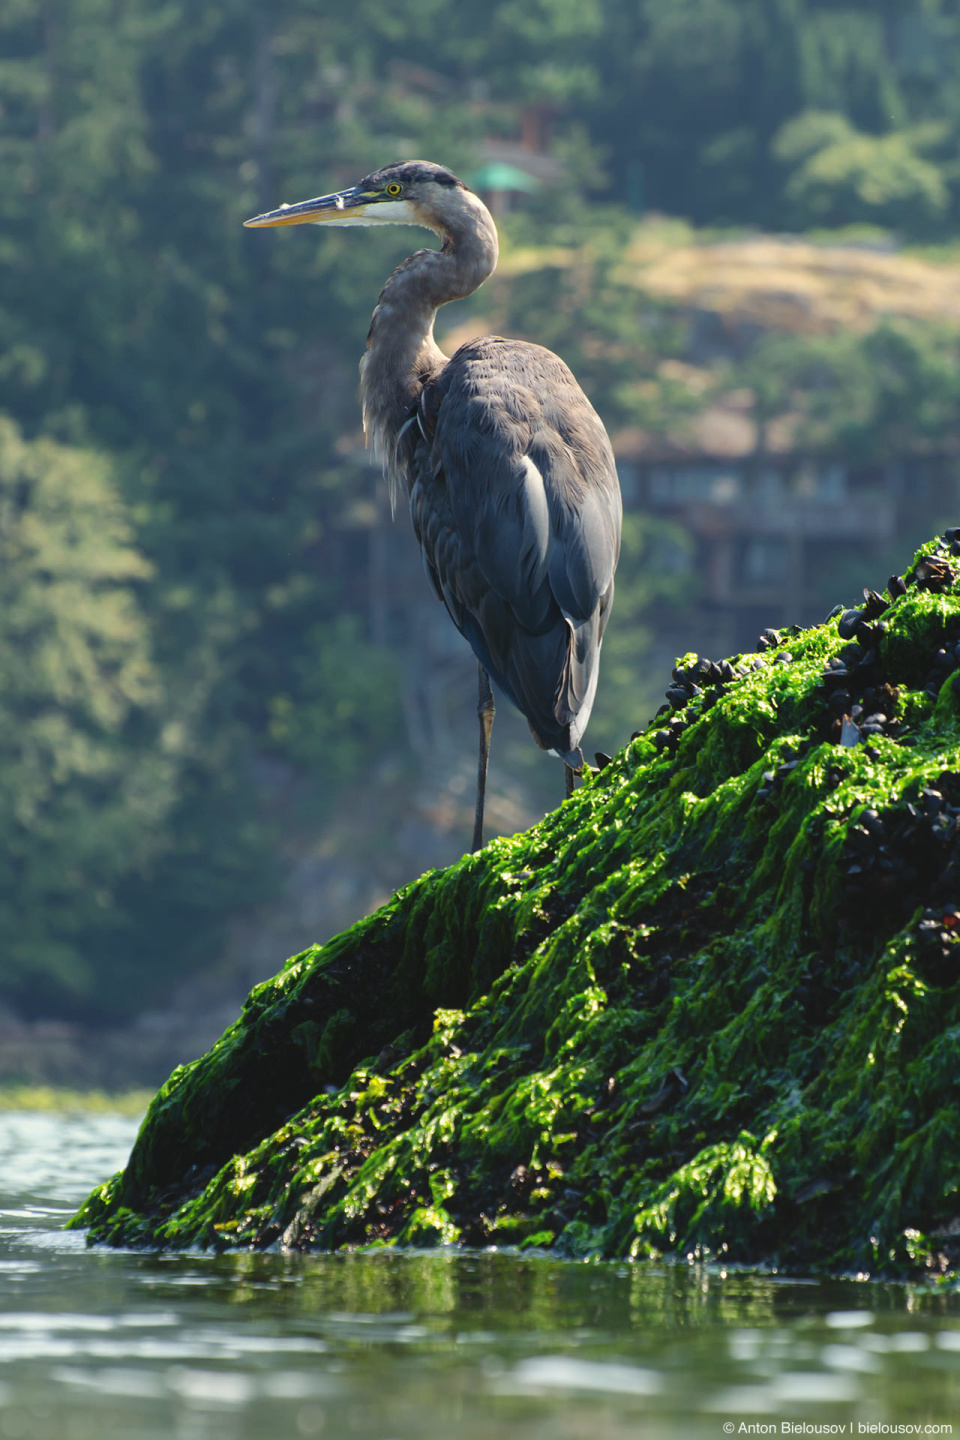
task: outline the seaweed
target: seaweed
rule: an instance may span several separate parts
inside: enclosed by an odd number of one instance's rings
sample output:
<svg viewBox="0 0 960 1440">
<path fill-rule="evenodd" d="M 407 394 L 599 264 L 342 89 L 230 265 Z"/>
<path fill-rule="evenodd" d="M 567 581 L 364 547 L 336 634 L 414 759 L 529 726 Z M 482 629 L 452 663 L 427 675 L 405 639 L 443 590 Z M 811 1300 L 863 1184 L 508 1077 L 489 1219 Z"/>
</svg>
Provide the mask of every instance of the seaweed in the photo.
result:
<svg viewBox="0 0 960 1440">
<path fill-rule="evenodd" d="M 692 1255 L 799 1270 L 949 1276 L 960 1257 L 960 608 L 948 534 L 920 551 L 909 574 L 817 627 L 763 632 L 756 655 L 717 664 L 693 655 L 678 660 L 662 715 L 537 826 L 410 884 L 379 911 L 323 946 L 306 950 L 250 995 L 238 1020 L 206 1056 L 174 1072 L 152 1103 L 126 1169 L 93 1192 L 72 1222 L 97 1242 L 123 1246 L 310 1249 L 378 1245 L 499 1245 L 546 1248 L 569 1257 Z"/>
</svg>

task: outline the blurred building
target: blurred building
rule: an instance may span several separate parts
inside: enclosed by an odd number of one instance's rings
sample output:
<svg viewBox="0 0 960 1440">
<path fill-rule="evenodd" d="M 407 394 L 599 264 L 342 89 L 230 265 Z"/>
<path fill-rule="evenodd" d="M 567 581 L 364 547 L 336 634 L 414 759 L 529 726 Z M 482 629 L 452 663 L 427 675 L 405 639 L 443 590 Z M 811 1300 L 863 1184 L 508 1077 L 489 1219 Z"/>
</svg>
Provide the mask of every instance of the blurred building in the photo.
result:
<svg viewBox="0 0 960 1440">
<path fill-rule="evenodd" d="M 856 598 L 842 590 L 846 578 L 863 569 L 877 588 L 886 581 L 885 565 L 906 564 L 911 545 L 949 515 L 957 494 L 957 466 L 953 457 L 909 455 L 862 467 L 840 458 L 806 455 L 794 445 L 789 420 L 772 425 L 761 439 L 748 395 L 733 393 L 692 419 L 682 437 L 628 430 L 613 436 L 625 506 L 676 521 L 692 542 L 690 566 L 700 585 L 697 605 L 722 648 L 736 650 L 752 645 L 762 627 L 817 621 L 834 601 Z"/>
<path fill-rule="evenodd" d="M 681 432 L 624 430 L 613 436 L 626 506 L 676 521 L 692 543 L 690 563 L 700 589 L 695 620 L 718 654 L 752 647 L 760 628 L 816 621 L 837 601 L 852 602 L 863 584 L 881 588 L 893 568 L 905 568 L 915 546 L 945 522 L 960 523 L 960 459 L 949 441 L 937 452 L 918 435 L 915 445 L 872 464 L 860 464 L 849 455 L 807 452 L 800 437 L 799 416 L 783 415 L 760 428 L 751 391 L 734 389 L 687 420 Z M 868 332 L 886 317 L 960 328 L 960 265 L 897 252 L 890 236 L 821 242 L 793 236 L 747 234 L 719 241 L 682 235 L 655 221 L 640 231 L 626 258 L 639 295 L 653 296 L 689 318 L 689 349 L 684 363 L 666 362 L 694 394 L 705 393 L 718 365 L 739 362 L 765 333 L 813 337 Z"/>
</svg>

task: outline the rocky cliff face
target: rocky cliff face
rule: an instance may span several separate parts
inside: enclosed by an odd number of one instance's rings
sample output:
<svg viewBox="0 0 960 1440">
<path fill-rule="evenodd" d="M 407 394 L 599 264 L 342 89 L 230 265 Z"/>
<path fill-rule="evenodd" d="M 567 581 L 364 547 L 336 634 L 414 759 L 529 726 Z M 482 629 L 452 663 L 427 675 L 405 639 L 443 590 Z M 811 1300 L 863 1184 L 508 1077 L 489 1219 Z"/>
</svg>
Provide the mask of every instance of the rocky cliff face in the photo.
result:
<svg viewBox="0 0 960 1440">
<path fill-rule="evenodd" d="M 762 635 L 757 654 L 718 664 L 689 655 L 676 666 L 662 716 L 539 825 L 415 882 L 349 931 L 292 959 L 275 979 L 253 990 L 239 1019 L 205 1057 L 175 1072 L 154 1101 L 126 1170 L 93 1193 L 73 1223 L 116 1245 L 321 1248 L 382 1243 L 548 1246 L 565 1255 L 646 1256 L 666 1251 L 871 1273 L 951 1268 L 960 1254 L 960 1154 L 956 1080 L 960 1061 L 960 597 L 960 545 L 949 531 L 881 594 L 813 629 Z"/>
</svg>

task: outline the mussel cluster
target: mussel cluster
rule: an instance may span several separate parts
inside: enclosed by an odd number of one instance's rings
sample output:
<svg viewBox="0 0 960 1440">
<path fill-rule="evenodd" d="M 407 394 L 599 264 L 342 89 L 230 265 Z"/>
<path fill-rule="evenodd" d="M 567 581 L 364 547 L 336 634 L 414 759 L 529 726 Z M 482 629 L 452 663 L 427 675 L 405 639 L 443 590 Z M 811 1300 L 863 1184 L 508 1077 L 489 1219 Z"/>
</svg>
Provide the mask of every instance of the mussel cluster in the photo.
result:
<svg viewBox="0 0 960 1440">
<path fill-rule="evenodd" d="M 919 588 L 928 590 L 934 593 L 944 593 L 954 584 L 956 577 L 955 572 L 942 555 L 930 554 L 920 561 L 913 572 L 908 572 L 907 580 L 914 579 Z M 953 530 L 945 533 L 940 543 L 944 541 L 949 534 L 957 535 L 957 531 Z M 950 546 L 950 553 L 955 554 L 954 546 L 959 543 L 954 539 Z"/>
<path fill-rule="evenodd" d="M 935 652 L 933 663 L 924 680 L 923 689 L 933 698 L 937 698 L 945 677 L 960 669 L 960 642 L 953 643 L 949 642 Z M 955 674 L 952 683 L 953 692 L 960 697 L 960 674 Z"/>
<path fill-rule="evenodd" d="M 792 752 L 794 758 L 785 761 L 774 769 L 763 772 L 762 783 L 755 795 L 755 801 L 761 801 L 766 800 L 780 789 L 783 783 L 797 768 L 802 757 L 813 744 L 812 740 L 804 740 L 796 750 Z"/>
<path fill-rule="evenodd" d="M 688 725 L 711 708 L 733 682 L 740 678 L 731 661 L 716 662 L 700 657 L 689 667 L 673 667 L 672 682 L 666 691 L 666 703 L 657 712 L 657 720 L 671 715 L 666 726 L 656 731 L 652 737 L 659 750 L 675 751 L 681 735 Z M 695 713 L 683 714 L 691 701 L 697 701 Z"/>
<path fill-rule="evenodd" d="M 717 662 L 701 657 L 688 667 L 675 667 L 672 672 L 672 682 L 666 691 L 666 703 L 657 711 L 655 719 L 662 720 L 669 716 L 666 724 L 654 732 L 652 737 L 658 749 L 673 754 L 685 729 L 713 706 L 729 687 L 752 672 L 766 668 L 766 662 L 759 659 L 747 660 L 738 654 L 731 659 Z M 771 629 L 764 630 L 757 641 L 757 650 L 761 652 L 783 644 L 787 636 L 800 634 L 802 627 L 792 626 L 782 632 Z M 772 661 L 776 665 L 790 665 L 794 657 L 784 650 Z M 631 738 L 635 740 L 641 732 L 635 732 Z"/>
<path fill-rule="evenodd" d="M 889 600 L 874 590 L 864 589 L 864 606 L 846 609 L 838 605 L 826 619 L 837 620 L 837 632 L 847 646 L 827 661 L 817 689 L 823 704 L 808 746 L 826 741 L 845 747 L 866 743 L 881 735 L 911 745 L 912 739 L 895 716 L 898 692 L 885 673 L 881 652 L 888 625 L 883 614 L 912 587 L 941 594 L 956 584 L 957 574 L 947 558 L 960 556 L 960 526 L 946 530 L 934 549 L 903 576 L 892 575 L 888 582 Z M 769 663 L 765 660 L 744 661 L 740 655 L 718 663 L 702 657 L 690 666 L 673 668 L 672 681 L 654 720 L 663 722 L 651 737 L 659 750 L 674 755 L 684 730 L 714 704 L 730 685 Z M 960 645 L 946 644 L 935 656 L 924 686 L 931 695 L 937 695 L 946 675 L 960 669 Z M 755 646 L 759 654 L 781 647 L 804 627 L 792 626 L 782 630 L 764 629 Z M 780 770 L 765 774 L 758 798 L 767 798 L 785 777 Z M 777 665 L 790 665 L 793 656 L 783 649 L 772 662 Z M 609 763 L 608 756 L 597 754 L 598 765 Z M 960 673 L 953 684 L 960 696 Z"/>
<path fill-rule="evenodd" d="M 960 774 L 944 770 L 934 783 L 920 790 L 914 802 L 863 811 L 848 829 L 841 858 L 845 913 L 861 928 L 893 923 L 900 925 L 921 905 L 925 907 L 917 927 L 918 963 L 929 983 L 947 985 L 960 976 Z"/>
<path fill-rule="evenodd" d="M 873 617 L 879 613 L 877 605 L 887 608 L 887 603 L 873 591 L 864 591 L 868 601 L 863 611 L 844 611 L 837 625 L 842 639 L 855 634 L 855 639 L 827 661 L 816 689 L 825 702 L 817 724 L 818 739 L 848 747 L 880 734 L 897 739 L 901 728 L 894 718 L 898 695 L 886 678 L 880 654 L 880 644 L 887 629 L 887 622 Z"/>
<path fill-rule="evenodd" d="M 882 617 L 893 602 L 906 594 L 910 586 L 940 594 L 953 586 L 957 577 L 945 554 L 960 554 L 960 527 L 948 529 L 937 543 L 936 550 L 924 558 L 903 577 L 892 575 L 888 582 L 889 601 L 875 591 L 864 588 L 864 607 L 832 612 L 839 617 L 837 627 L 840 638 L 852 642 L 827 662 L 818 688 L 826 698 L 826 710 L 818 727 L 820 738 L 844 746 L 853 746 L 880 734 L 910 745 L 912 741 L 893 716 L 899 694 L 885 674 L 881 656 L 881 645 L 889 625 Z M 923 686 L 935 698 L 946 675 L 960 667 L 960 648 L 950 645 L 938 651 Z"/>
</svg>

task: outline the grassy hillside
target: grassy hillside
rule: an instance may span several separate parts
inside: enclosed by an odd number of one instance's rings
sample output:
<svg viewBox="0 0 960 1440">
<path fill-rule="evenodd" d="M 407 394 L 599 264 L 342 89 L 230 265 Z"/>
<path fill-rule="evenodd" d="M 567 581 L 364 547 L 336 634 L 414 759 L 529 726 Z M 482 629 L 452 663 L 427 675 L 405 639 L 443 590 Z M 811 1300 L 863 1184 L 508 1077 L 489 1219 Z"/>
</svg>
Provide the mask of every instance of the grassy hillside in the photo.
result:
<svg viewBox="0 0 960 1440">
<path fill-rule="evenodd" d="M 899 252 L 883 232 L 850 231 L 808 236 L 686 234 L 676 221 L 641 225 L 624 253 L 622 277 L 642 291 L 670 301 L 711 310 L 739 322 L 809 334 L 823 334 L 842 329 L 866 330 L 890 315 L 921 321 L 960 322 L 960 263 L 956 252 Z"/>
</svg>

